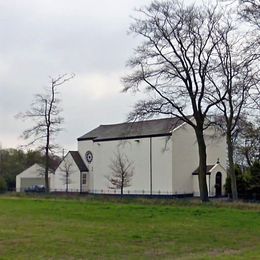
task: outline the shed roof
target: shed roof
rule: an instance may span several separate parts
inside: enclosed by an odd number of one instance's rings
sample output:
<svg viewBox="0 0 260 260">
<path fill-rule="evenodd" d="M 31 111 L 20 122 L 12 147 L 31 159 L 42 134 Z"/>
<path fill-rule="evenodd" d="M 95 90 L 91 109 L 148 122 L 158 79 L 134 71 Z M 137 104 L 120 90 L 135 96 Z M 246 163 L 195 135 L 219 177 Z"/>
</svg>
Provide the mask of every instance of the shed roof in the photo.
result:
<svg viewBox="0 0 260 260">
<path fill-rule="evenodd" d="M 115 140 L 136 138 L 147 137 L 164 136 L 171 135 L 172 130 L 173 130 L 182 124 L 184 121 L 176 117 L 172 118 L 169 118 L 150 120 L 134 122 L 130 122 L 118 124 L 105 125 L 101 125 L 93 130 L 78 138 L 78 141 L 86 140 L 101 141 Z"/>
<path fill-rule="evenodd" d="M 211 172 L 213 168 L 216 164 L 214 165 L 207 165 L 207 167 L 206 174 L 209 175 L 210 175 Z M 191 174 L 194 175 L 198 175 L 199 171 L 199 167 Z"/>
</svg>

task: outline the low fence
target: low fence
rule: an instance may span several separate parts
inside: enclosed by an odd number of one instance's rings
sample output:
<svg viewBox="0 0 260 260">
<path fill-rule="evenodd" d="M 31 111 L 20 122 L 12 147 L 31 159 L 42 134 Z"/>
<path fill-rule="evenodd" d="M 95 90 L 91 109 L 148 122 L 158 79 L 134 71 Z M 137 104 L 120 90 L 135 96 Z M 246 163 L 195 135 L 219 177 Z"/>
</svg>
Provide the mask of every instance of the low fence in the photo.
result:
<svg viewBox="0 0 260 260">
<path fill-rule="evenodd" d="M 152 192 L 144 190 L 125 190 L 124 189 L 123 194 L 121 194 L 120 190 L 104 189 L 99 189 L 101 190 L 96 189 L 87 191 L 82 191 L 78 189 L 68 189 L 67 191 L 63 189 L 62 190 L 56 189 L 52 190 L 51 191 L 51 192 L 58 193 L 62 193 L 66 192 L 71 193 L 93 194 L 109 195 L 143 195 L 147 196 L 151 195 L 155 195 L 160 196 L 158 195 L 169 196 L 179 196 L 177 195 L 184 196 L 193 196 L 193 194 L 191 193 L 185 192 L 179 193 L 175 193 L 168 191 L 159 191 L 161 190 L 156 191 L 152 191 Z"/>
<path fill-rule="evenodd" d="M 123 195 L 125 197 L 138 197 L 157 198 L 155 197 L 161 198 L 165 197 L 166 198 L 185 198 L 192 197 L 195 196 L 191 193 L 185 192 L 186 191 L 179 193 L 175 193 L 168 191 L 159 191 L 161 190 L 150 192 L 151 191 L 141 190 L 127 190 L 127 189 L 123 191 Z M 79 189 L 68 189 L 67 191 L 64 189 L 55 189 L 50 191 L 50 194 L 60 195 L 81 196 L 86 196 L 90 195 L 97 196 L 112 196 L 116 197 L 123 196 L 120 192 L 120 190 L 104 189 L 98 190 L 98 189 L 87 191 L 82 191 Z M 260 193 L 258 192 L 256 193 L 247 193 L 239 194 L 239 199 L 243 201 L 258 202 L 260 202 Z M 20 191 L 15 189 L 8 189 L 8 192 L 19 192 L 23 193 L 25 191 Z M 31 193 L 44 194 L 44 192 L 40 192 L 34 191 L 36 192 L 28 192 Z M 225 197 L 228 199 L 232 199 L 230 195 L 229 194 Z"/>
<path fill-rule="evenodd" d="M 87 195 L 99 196 L 122 197 L 120 196 L 129 197 L 145 197 L 154 198 L 158 197 L 163 198 L 163 197 L 168 198 L 180 198 L 193 197 L 192 193 L 185 192 L 181 193 L 173 193 L 169 191 L 159 191 L 161 190 L 150 192 L 151 191 L 141 190 L 124 190 L 122 195 L 120 191 L 121 190 L 103 189 L 98 190 L 98 189 L 87 191 L 82 191 L 79 189 L 51 189 L 49 194 L 54 194 L 58 196 L 60 195 L 79 196 L 89 196 Z M 30 193 L 45 194 L 44 192 L 34 191 L 29 190 L 31 191 L 25 192 L 25 193 Z M 23 191 L 14 190 L 14 191 L 24 193 Z"/>
<path fill-rule="evenodd" d="M 65 196 L 74 197 L 78 196 L 83 197 L 89 197 L 87 196 L 94 197 L 103 197 L 120 198 L 124 197 L 125 198 L 147 198 L 154 199 L 158 198 L 162 199 L 183 198 L 189 198 L 193 197 L 193 194 L 189 193 L 181 194 L 167 192 L 163 193 L 158 191 L 159 192 L 155 192 L 151 193 L 147 191 L 133 191 L 125 192 L 122 194 L 118 191 L 113 191 L 113 192 L 106 190 L 95 190 L 87 192 L 80 192 L 77 190 L 70 190 L 66 192 L 67 191 L 61 190 L 54 190 L 49 194 L 54 194 L 58 196 Z"/>
</svg>

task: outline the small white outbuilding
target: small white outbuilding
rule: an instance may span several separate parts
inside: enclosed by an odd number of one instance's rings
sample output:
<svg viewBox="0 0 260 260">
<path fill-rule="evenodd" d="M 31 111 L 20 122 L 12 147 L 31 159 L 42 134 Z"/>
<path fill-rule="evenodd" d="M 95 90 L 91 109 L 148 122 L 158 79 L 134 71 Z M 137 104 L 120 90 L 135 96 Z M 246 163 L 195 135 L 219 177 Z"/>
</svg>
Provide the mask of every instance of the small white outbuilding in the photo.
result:
<svg viewBox="0 0 260 260">
<path fill-rule="evenodd" d="M 22 192 L 26 189 L 34 185 L 45 185 L 44 168 L 44 167 L 36 163 L 31 166 L 16 176 L 16 192 Z M 49 173 L 49 183 L 51 183 L 53 178 L 53 174 L 51 173 Z"/>
</svg>

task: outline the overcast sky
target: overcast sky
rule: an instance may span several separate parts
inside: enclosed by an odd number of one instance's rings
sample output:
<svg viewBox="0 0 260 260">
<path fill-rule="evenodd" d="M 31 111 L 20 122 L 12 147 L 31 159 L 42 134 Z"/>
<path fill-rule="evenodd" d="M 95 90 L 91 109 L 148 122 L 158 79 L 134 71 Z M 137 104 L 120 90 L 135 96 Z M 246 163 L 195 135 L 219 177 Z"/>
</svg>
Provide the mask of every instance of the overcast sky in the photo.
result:
<svg viewBox="0 0 260 260">
<path fill-rule="evenodd" d="M 107 124 L 125 121 L 128 114 L 138 96 L 120 93 L 122 86 L 120 79 L 126 72 L 125 67 L 126 61 L 131 55 L 138 40 L 126 34 L 131 21 L 130 15 L 134 15 L 134 8 L 142 6 L 150 2 L 150 0 L 101 0 L 97 1 L 87 0 L 0 0 L 0 29 L 1 33 L 0 48 L 0 142 L 3 148 L 14 147 L 24 143 L 20 136 L 23 130 L 29 127 L 30 123 L 17 120 L 14 116 L 20 112 L 25 112 L 29 107 L 34 94 L 42 92 L 43 87 L 49 85 L 49 76 L 55 77 L 60 74 L 73 72 L 77 76 L 62 88 L 62 99 L 63 115 L 65 119 L 65 131 L 58 136 L 58 143 L 66 149 L 76 149 L 77 145 L 76 138 L 101 124 Z"/>
<path fill-rule="evenodd" d="M 151 0 L 51 0 L 0 0 L 0 29 L 1 33 L 0 48 L 0 143 L 3 148 L 16 147 L 26 142 L 19 137 L 25 129 L 31 126 L 30 122 L 25 122 L 15 119 L 16 114 L 28 110 L 33 99 L 34 94 L 42 92 L 44 87 L 49 84 L 49 77 L 56 77 L 61 74 L 68 73 L 75 73 L 76 77 L 62 87 L 61 95 L 65 130 L 59 136 L 57 141 L 64 149 L 77 149 L 77 138 L 101 124 L 107 124 L 124 122 L 135 102 L 141 96 L 128 93 L 120 93 L 123 87 L 120 80 L 126 73 L 125 65 L 138 43 L 138 38 L 128 35 L 127 31 L 131 22 L 131 16 L 135 16 L 134 9 L 149 4 Z M 190 0 L 185 0 L 185 2 L 193 2 Z"/>
</svg>

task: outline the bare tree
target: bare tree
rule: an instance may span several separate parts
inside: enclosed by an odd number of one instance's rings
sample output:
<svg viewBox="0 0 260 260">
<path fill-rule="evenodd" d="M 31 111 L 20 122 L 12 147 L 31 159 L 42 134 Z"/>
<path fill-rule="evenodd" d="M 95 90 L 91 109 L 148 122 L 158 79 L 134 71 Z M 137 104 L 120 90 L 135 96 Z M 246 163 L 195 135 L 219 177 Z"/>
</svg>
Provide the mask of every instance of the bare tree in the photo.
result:
<svg viewBox="0 0 260 260">
<path fill-rule="evenodd" d="M 120 153 L 122 152 L 117 151 L 117 153 L 115 153 L 115 157 L 111 161 L 111 165 L 109 166 L 111 170 L 111 176 L 105 176 L 106 178 L 112 186 L 109 187 L 112 189 L 120 189 L 121 195 L 123 195 L 124 188 L 127 187 L 131 186 L 131 182 L 134 172 L 133 162 L 130 162 L 125 154 Z"/>
<path fill-rule="evenodd" d="M 258 0 L 239 0 L 238 13 L 241 19 L 245 21 L 250 25 L 251 25 L 251 43 L 250 47 L 255 53 L 255 55 L 258 55 L 258 62 L 260 58 L 260 1 Z M 251 97 L 254 103 L 254 107 L 259 110 L 260 108 L 260 104 L 259 100 L 260 94 L 260 90 L 259 77 L 258 80 L 258 85 L 256 85 Z M 259 69 L 259 65 L 258 63 L 258 67 Z"/>
<path fill-rule="evenodd" d="M 260 1 L 258 0 L 240 0 L 239 10 L 239 14 L 241 18 L 253 25 L 257 28 L 260 29 Z"/>
<path fill-rule="evenodd" d="M 60 171 L 62 172 L 64 176 L 62 177 L 62 181 L 63 179 L 65 186 L 66 184 L 66 192 L 68 192 L 69 188 L 69 184 L 73 183 L 72 182 L 70 177 L 72 173 L 73 174 L 74 170 L 73 172 L 73 163 L 67 159 L 65 157 L 62 163 L 63 165 L 59 167 Z"/>
<path fill-rule="evenodd" d="M 44 151 L 45 155 L 45 186 L 46 192 L 49 192 L 49 178 L 48 174 L 50 166 L 50 154 L 55 147 L 54 140 L 55 136 L 62 130 L 61 126 L 64 120 L 61 116 L 61 109 L 59 106 L 60 101 L 57 97 L 59 93 L 58 90 L 59 87 L 74 77 L 74 75 L 69 75 L 65 74 L 55 78 L 51 78 L 50 86 L 46 89 L 44 94 L 36 94 L 30 109 L 24 113 L 20 113 L 18 116 L 19 118 L 26 119 L 33 121 L 34 125 L 30 128 L 24 131 L 23 134 L 24 139 L 31 140 L 28 145 L 32 145 L 36 143 L 40 143 L 41 147 Z"/>
<path fill-rule="evenodd" d="M 234 18 L 238 19 L 240 23 L 239 27 L 244 27 L 247 31 L 247 35 L 249 39 L 246 49 L 248 53 L 250 51 L 255 60 L 260 59 L 260 0 L 236 0 L 232 1 L 226 0 L 222 0 L 220 1 L 229 3 L 224 7 L 229 9 L 231 5 L 230 11 L 236 16 Z M 260 109 L 259 96 L 260 98 L 260 86 L 259 84 L 260 80 L 258 75 L 257 82 L 250 92 L 251 99 L 253 102 L 253 108 Z M 260 69 L 258 61 L 258 65 L 256 62 L 254 65 L 257 69 L 258 66 L 258 72 Z M 241 25 L 241 21 L 247 22 L 242 26 Z M 235 7 L 234 10 L 232 7 Z M 240 57 L 240 52 L 239 55 Z"/>
<path fill-rule="evenodd" d="M 248 48 L 249 39 L 247 34 L 244 34 L 235 27 L 230 19 L 226 19 L 227 29 L 226 31 L 219 31 L 221 39 L 216 45 L 216 54 L 220 63 L 216 70 L 208 72 L 207 77 L 217 88 L 225 90 L 227 93 L 224 99 L 221 99 L 221 102 L 216 105 L 220 113 L 219 120 L 219 124 L 224 130 L 226 134 L 226 140 L 228 152 L 228 158 L 229 168 L 228 172 L 231 182 L 232 197 L 234 200 L 238 199 L 235 171 L 234 158 L 234 142 L 240 129 L 242 120 L 246 110 L 246 106 L 248 105 L 251 91 L 256 85 L 259 71 L 255 65 L 259 56 L 251 52 L 251 48 Z M 219 100 L 221 97 L 220 90 L 217 96 L 212 95 L 211 99 L 212 101 Z M 216 81 L 216 74 L 218 78 Z"/>
<path fill-rule="evenodd" d="M 260 127 L 259 122 L 255 124 L 251 122 L 245 121 L 244 121 L 240 132 L 238 137 L 235 141 L 235 149 L 236 161 L 239 165 L 249 167 L 251 167 L 255 161 L 260 161 Z M 243 163 L 245 162 L 246 164 Z"/>
<path fill-rule="evenodd" d="M 216 7 L 208 6 L 185 6 L 176 0 L 169 1 L 153 1 L 150 6 L 145 7 L 138 10 L 139 16 L 130 27 L 130 32 L 140 36 L 144 39 L 142 44 L 136 48 L 134 57 L 128 61 L 128 65 L 134 70 L 133 73 L 123 79 L 125 85 L 124 91 L 132 90 L 137 91 L 144 88 L 149 97 L 137 103 L 133 112 L 131 113 L 130 118 L 155 116 L 161 114 L 175 116 L 179 118 L 188 124 L 194 129 L 197 139 L 199 155 L 199 178 L 200 196 L 202 201 L 208 201 L 208 193 L 206 181 L 206 167 L 207 159 L 206 146 L 204 136 L 205 129 L 209 126 L 207 123 L 207 116 L 212 107 L 213 107 L 224 99 L 226 92 L 219 89 L 207 78 L 207 73 L 220 65 L 220 61 L 216 57 L 216 45 L 221 39 L 218 32 L 227 30 L 226 25 L 221 23 L 222 15 L 218 12 Z M 220 98 L 212 100 L 212 95 Z"/>
</svg>

